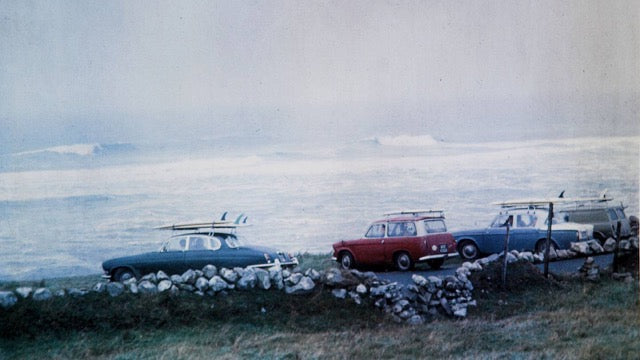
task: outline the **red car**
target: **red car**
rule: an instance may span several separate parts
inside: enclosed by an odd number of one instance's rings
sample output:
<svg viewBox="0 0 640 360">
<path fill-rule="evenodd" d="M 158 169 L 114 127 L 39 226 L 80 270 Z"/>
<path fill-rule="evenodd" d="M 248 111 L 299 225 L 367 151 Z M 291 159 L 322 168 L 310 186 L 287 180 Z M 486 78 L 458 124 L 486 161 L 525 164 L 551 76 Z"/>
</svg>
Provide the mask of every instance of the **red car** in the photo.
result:
<svg viewBox="0 0 640 360">
<path fill-rule="evenodd" d="M 333 259 L 339 262 L 343 268 L 347 269 L 364 265 L 394 265 L 399 271 L 405 271 L 413 268 L 414 264 L 418 262 L 427 262 L 431 268 L 438 269 L 448 257 L 458 256 L 454 237 L 446 229 L 443 211 L 423 210 L 417 211 L 404 211 L 385 214 L 385 218 L 372 223 L 363 237 L 356 240 L 340 241 L 332 245 L 334 250 Z"/>
</svg>

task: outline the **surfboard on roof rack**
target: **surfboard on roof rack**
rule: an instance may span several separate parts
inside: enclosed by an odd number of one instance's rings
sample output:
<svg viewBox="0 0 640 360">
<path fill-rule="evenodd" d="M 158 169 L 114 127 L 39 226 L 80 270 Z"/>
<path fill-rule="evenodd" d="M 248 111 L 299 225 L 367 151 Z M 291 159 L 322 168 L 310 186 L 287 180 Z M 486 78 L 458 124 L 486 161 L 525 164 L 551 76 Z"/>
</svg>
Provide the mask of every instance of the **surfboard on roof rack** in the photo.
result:
<svg viewBox="0 0 640 360">
<path fill-rule="evenodd" d="M 567 204 L 588 203 L 605 203 L 614 199 L 606 196 L 607 189 L 605 190 L 597 197 L 569 198 L 564 197 L 564 190 L 559 197 L 553 198 L 541 198 L 521 199 L 498 202 L 493 202 L 492 205 L 497 205 L 504 208 L 522 206 L 530 206 L 537 207 L 546 206 L 550 203 L 563 205 Z"/>
<path fill-rule="evenodd" d="M 245 222 L 247 222 L 248 217 L 243 214 L 241 214 L 237 217 L 235 221 L 225 220 L 226 218 L 227 212 L 225 212 L 219 221 L 205 222 L 196 223 L 176 224 L 165 226 L 155 228 L 161 230 L 187 230 L 210 229 L 234 229 L 240 227 L 251 226 Z"/>
</svg>

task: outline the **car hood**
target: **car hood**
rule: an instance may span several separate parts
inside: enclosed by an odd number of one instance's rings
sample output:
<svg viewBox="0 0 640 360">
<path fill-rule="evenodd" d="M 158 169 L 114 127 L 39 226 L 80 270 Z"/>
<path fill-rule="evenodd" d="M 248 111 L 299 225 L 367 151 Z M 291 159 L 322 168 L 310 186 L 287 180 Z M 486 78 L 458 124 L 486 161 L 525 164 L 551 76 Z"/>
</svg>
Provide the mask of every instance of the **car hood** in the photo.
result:
<svg viewBox="0 0 640 360">
<path fill-rule="evenodd" d="M 103 269 L 107 270 L 111 269 L 120 265 L 130 264 L 135 263 L 146 260 L 155 259 L 160 252 L 150 252 L 134 255 L 122 257 L 114 258 L 108 260 L 103 262 L 102 265 Z"/>
</svg>

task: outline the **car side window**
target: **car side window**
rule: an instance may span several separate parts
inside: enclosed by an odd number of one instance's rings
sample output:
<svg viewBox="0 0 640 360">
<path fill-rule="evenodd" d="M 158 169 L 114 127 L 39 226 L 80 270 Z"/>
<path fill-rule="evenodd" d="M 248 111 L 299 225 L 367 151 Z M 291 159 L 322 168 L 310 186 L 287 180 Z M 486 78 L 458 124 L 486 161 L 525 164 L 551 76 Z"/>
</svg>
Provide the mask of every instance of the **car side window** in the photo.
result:
<svg viewBox="0 0 640 360">
<path fill-rule="evenodd" d="M 611 209 L 608 209 L 607 211 L 611 220 L 614 221 L 618 220 L 618 217 L 615 210 Z"/>
<path fill-rule="evenodd" d="M 166 247 L 166 251 L 183 251 L 186 249 L 187 241 L 187 237 L 176 237 L 178 238 L 173 238 L 169 240 L 167 245 Z"/>
<path fill-rule="evenodd" d="M 385 233 L 385 224 L 372 224 L 365 235 L 365 237 L 370 238 L 380 238 L 384 237 Z"/>
<path fill-rule="evenodd" d="M 518 214 L 517 217 L 516 224 L 517 222 L 517 227 L 522 228 L 530 227 L 534 227 L 536 223 L 537 219 L 535 215 L 527 214 Z"/>
<path fill-rule="evenodd" d="M 199 236 L 191 236 L 189 239 L 189 250 L 194 251 L 208 250 L 209 248 L 209 242 L 205 237 Z"/>
<path fill-rule="evenodd" d="M 625 215 L 624 211 L 621 209 L 615 209 L 616 213 L 617 214 L 619 219 L 625 219 L 626 216 Z"/>
<path fill-rule="evenodd" d="M 496 228 L 501 227 L 504 225 L 509 217 L 509 215 L 505 214 L 501 214 L 496 217 L 490 226 Z"/>
<path fill-rule="evenodd" d="M 209 240 L 210 245 L 209 246 L 210 250 L 217 250 L 221 248 L 221 240 L 216 237 L 213 237 L 209 238 Z"/>
<path fill-rule="evenodd" d="M 416 230 L 415 226 L 413 222 L 390 222 L 389 225 L 389 236 L 395 237 L 408 236 L 416 236 Z"/>
<path fill-rule="evenodd" d="M 444 221 L 440 220 L 427 220 L 423 223 L 425 224 L 425 229 L 427 233 L 442 233 L 447 231 L 446 228 Z"/>
</svg>

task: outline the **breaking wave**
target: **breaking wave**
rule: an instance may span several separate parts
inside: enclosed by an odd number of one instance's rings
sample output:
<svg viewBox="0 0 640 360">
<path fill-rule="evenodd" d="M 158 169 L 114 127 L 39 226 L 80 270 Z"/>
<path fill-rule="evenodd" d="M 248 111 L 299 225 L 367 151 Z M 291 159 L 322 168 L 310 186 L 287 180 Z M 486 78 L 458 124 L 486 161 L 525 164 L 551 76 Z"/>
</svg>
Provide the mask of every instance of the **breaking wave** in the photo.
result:
<svg viewBox="0 0 640 360">
<path fill-rule="evenodd" d="M 12 154 L 14 156 L 31 156 L 43 154 L 73 155 L 80 156 L 87 156 L 112 153 L 117 152 L 123 152 L 135 150 L 135 146 L 133 144 L 125 143 L 106 144 L 94 143 L 88 143 L 86 144 L 78 144 L 55 146 L 42 149 L 21 152 Z"/>
<path fill-rule="evenodd" d="M 387 146 L 402 147 L 427 147 L 436 145 L 439 143 L 432 136 L 428 135 L 419 135 L 415 136 L 409 135 L 400 135 L 398 136 L 383 136 L 370 138 L 365 140 L 367 142 L 372 142 L 376 144 Z"/>
</svg>

